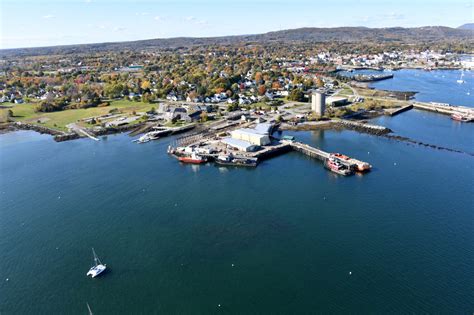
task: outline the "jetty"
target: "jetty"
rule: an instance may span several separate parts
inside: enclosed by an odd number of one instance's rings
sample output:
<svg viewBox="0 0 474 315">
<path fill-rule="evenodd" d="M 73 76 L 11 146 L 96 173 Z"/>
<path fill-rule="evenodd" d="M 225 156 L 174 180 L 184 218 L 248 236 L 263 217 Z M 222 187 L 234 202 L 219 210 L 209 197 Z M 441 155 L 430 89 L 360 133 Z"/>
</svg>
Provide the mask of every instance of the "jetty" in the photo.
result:
<svg viewBox="0 0 474 315">
<path fill-rule="evenodd" d="M 370 134 L 381 135 L 391 133 L 392 131 L 391 129 L 383 126 L 366 123 L 355 121 L 344 119 L 337 122 L 340 124 L 344 127 L 358 131 L 372 133 Z"/>
<path fill-rule="evenodd" d="M 413 108 L 413 104 L 409 104 L 398 108 L 394 108 L 386 109 L 384 110 L 384 114 L 390 116 L 395 116 L 399 114 L 412 109 Z"/>
<path fill-rule="evenodd" d="M 413 102 L 413 107 L 417 109 L 425 110 L 434 112 L 447 115 L 461 114 L 474 117 L 474 108 L 467 107 L 463 106 L 456 106 L 448 104 L 431 102 L 432 103 L 420 102 Z"/>
</svg>

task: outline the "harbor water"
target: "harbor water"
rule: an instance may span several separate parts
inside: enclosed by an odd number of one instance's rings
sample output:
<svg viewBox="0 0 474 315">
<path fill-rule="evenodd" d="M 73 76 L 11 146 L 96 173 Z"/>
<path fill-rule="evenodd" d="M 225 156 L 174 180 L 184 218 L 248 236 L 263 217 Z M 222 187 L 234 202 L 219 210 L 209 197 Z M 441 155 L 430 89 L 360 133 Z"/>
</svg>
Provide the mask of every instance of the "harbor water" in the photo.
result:
<svg viewBox="0 0 474 315">
<path fill-rule="evenodd" d="M 453 105 L 474 107 L 474 71 L 470 70 L 463 71 L 461 70 L 433 70 L 429 71 L 413 69 L 403 69 L 401 70 L 384 72 L 371 70 L 356 70 L 352 72 L 340 72 L 340 74 L 348 76 L 353 76 L 357 74 L 377 74 L 394 73 L 394 78 L 372 82 L 368 86 L 378 89 L 394 91 L 407 91 L 418 92 L 415 96 L 415 100 L 423 102 L 434 102 L 447 103 Z M 456 82 L 461 78 L 462 72 L 465 83 L 461 84 Z"/>
<path fill-rule="evenodd" d="M 445 151 L 351 131 L 321 131 L 287 132 L 298 140 L 331 152 L 340 152 L 371 163 L 375 167 L 369 174 L 342 177 L 329 172 L 318 162 L 295 151 L 264 161 L 256 169 L 218 167 L 212 164 L 193 166 L 180 164 L 165 153 L 173 137 L 138 145 L 126 134 L 109 136 L 98 142 L 86 139 L 57 143 L 49 136 L 23 131 L 0 135 L 0 314 L 87 314 L 87 302 L 95 314 L 221 314 L 366 313 L 471 313 L 474 308 L 474 229 L 473 194 L 474 159 L 472 155 Z M 387 125 L 398 134 L 418 140 L 472 153 L 474 124 L 454 124 L 447 116 L 410 110 L 398 116 L 378 118 L 377 123 Z M 85 276 L 92 262 L 91 246 L 107 266 L 106 273 L 94 279 Z"/>
</svg>

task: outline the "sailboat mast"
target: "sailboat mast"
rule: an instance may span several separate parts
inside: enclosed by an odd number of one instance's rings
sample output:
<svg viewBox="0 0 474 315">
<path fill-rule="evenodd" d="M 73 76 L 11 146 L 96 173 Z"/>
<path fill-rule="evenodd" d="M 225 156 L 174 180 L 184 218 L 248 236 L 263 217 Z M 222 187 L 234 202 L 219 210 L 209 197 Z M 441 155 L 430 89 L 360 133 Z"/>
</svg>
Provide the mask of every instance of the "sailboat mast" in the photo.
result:
<svg viewBox="0 0 474 315">
<path fill-rule="evenodd" d="M 98 264 L 102 264 L 100 260 L 96 254 L 94 248 L 92 248 L 94 259 L 95 266 L 100 265 Z"/>
<path fill-rule="evenodd" d="M 86 303 L 89 313 L 89 315 L 93 315 L 93 313 L 88 303 Z"/>
</svg>

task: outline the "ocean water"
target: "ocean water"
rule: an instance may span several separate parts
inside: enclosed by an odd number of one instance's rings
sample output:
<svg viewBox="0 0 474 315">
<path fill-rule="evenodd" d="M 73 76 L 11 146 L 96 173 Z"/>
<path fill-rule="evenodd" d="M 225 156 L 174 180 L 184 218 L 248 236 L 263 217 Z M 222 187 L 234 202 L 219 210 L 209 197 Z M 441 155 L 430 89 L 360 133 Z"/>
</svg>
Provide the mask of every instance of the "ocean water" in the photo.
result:
<svg viewBox="0 0 474 315">
<path fill-rule="evenodd" d="M 439 102 L 470 107 L 474 107 L 474 71 L 470 70 L 463 71 L 464 75 L 463 79 L 465 83 L 459 85 L 456 81 L 460 79 L 461 75 L 461 70 L 438 70 L 428 71 L 413 69 L 404 69 L 390 72 L 395 75 L 392 79 L 383 80 L 370 83 L 369 86 L 378 89 L 397 91 L 411 91 L 418 92 L 415 96 L 415 100 L 426 102 Z M 341 74 L 351 76 L 357 74 L 380 74 L 380 71 L 366 70 L 358 70 L 350 73 L 346 72 L 341 72 Z"/>
<path fill-rule="evenodd" d="M 198 166 L 182 165 L 165 153 L 171 137 L 141 145 L 132 142 L 127 134 L 112 135 L 97 142 L 86 139 L 55 143 L 50 136 L 24 131 L 0 135 L 0 314 L 87 314 L 87 302 L 96 314 L 266 314 L 321 313 L 429 313 L 470 314 L 474 308 L 474 184 L 474 159 L 471 155 L 438 150 L 351 131 L 288 132 L 300 141 L 334 152 L 340 152 L 372 163 L 373 169 L 369 174 L 343 177 L 328 172 L 321 163 L 294 152 L 263 161 L 256 169 L 224 168 L 210 164 Z M 391 127 L 397 134 L 421 141 L 472 153 L 474 124 L 459 124 L 442 115 L 413 110 L 394 117 L 379 117 L 374 122 Z M 92 262 L 91 246 L 109 268 L 103 276 L 93 279 L 85 276 Z"/>
</svg>

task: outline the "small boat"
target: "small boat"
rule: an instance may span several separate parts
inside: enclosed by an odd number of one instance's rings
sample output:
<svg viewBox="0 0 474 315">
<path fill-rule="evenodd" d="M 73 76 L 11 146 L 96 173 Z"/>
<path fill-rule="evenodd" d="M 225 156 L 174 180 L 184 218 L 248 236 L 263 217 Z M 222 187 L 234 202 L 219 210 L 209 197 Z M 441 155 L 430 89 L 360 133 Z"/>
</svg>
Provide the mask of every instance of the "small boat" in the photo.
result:
<svg viewBox="0 0 474 315">
<path fill-rule="evenodd" d="M 360 161 L 340 153 L 331 153 L 330 158 L 336 159 L 334 160 L 346 161 L 352 165 L 353 165 L 354 170 L 360 172 L 365 172 L 370 170 L 372 166 L 369 163 Z"/>
<path fill-rule="evenodd" d="M 459 84 L 463 84 L 467 82 L 463 79 L 464 75 L 464 71 L 462 71 L 461 73 L 460 80 L 459 78 L 456 82 Z"/>
<path fill-rule="evenodd" d="M 184 156 L 178 157 L 178 159 L 180 162 L 193 164 L 202 164 L 207 162 L 207 158 L 200 156 L 194 152 L 189 156 Z"/>
<path fill-rule="evenodd" d="M 86 303 L 88 309 L 89 315 L 93 315 L 93 313 L 88 303 Z"/>
<path fill-rule="evenodd" d="M 157 140 L 162 132 L 163 131 L 151 131 L 153 132 L 149 132 L 140 137 L 137 141 L 139 143 L 145 143 L 153 140 Z"/>
<path fill-rule="evenodd" d="M 106 264 L 102 264 L 100 260 L 96 254 L 94 248 L 92 248 L 93 255 L 94 259 L 94 264 L 87 273 L 86 275 L 89 276 L 89 275 L 93 278 L 94 278 L 106 270 Z"/>
<path fill-rule="evenodd" d="M 331 157 L 327 159 L 325 163 L 325 167 L 332 171 L 332 172 L 337 173 L 337 174 L 346 176 L 352 174 L 352 172 L 347 166 L 343 164 L 338 160 L 334 158 Z"/>
<path fill-rule="evenodd" d="M 257 159 L 247 158 L 242 157 L 242 158 L 233 157 L 232 155 L 220 155 L 215 159 L 215 163 L 219 165 L 230 166 L 237 166 L 252 167 L 256 167 L 257 165 Z"/>
<path fill-rule="evenodd" d="M 455 113 L 451 115 L 451 118 L 456 121 L 465 122 L 470 122 L 474 120 L 474 117 L 469 116 L 465 114 L 459 113 Z"/>
</svg>

